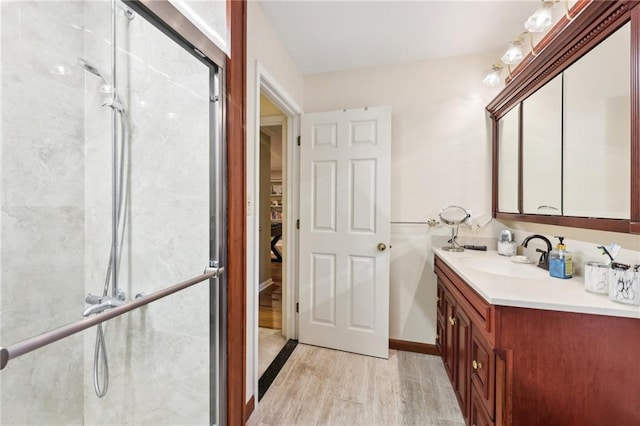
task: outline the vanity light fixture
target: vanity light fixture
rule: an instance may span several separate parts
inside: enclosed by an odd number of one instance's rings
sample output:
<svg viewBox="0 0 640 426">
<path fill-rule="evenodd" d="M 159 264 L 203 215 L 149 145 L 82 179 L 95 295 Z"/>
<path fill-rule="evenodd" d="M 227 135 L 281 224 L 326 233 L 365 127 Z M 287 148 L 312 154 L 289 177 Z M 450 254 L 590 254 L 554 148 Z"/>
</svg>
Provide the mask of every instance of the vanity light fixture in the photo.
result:
<svg viewBox="0 0 640 426">
<path fill-rule="evenodd" d="M 522 61 L 525 55 L 524 48 L 524 38 L 528 36 L 531 52 L 535 57 L 538 54 L 535 50 L 533 41 L 533 37 L 531 33 L 527 31 L 522 33 L 511 42 L 510 43 L 509 47 L 500 60 L 505 64 L 510 65 L 514 65 Z"/>
<path fill-rule="evenodd" d="M 524 24 L 524 26 L 529 33 L 540 33 L 549 29 L 553 23 L 553 17 L 552 10 L 555 5 L 556 1 L 552 0 L 543 0 L 541 6 L 532 14 Z"/>
<path fill-rule="evenodd" d="M 505 64 L 510 65 L 516 64 L 522 61 L 524 54 L 522 46 L 524 39 L 522 36 L 519 36 L 510 43 L 509 47 L 500 60 Z"/>
<path fill-rule="evenodd" d="M 483 84 L 494 87 L 499 85 L 501 81 L 501 72 L 504 67 L 501 63 L 497 63 L 492 66 L 492 69 L 486 76 L 483 80 Z"/>
<path fill-rule="evenodd" d="M 509 67 L 509 74 L 511 74 L 510 66 L 517 64 L 523 60 L 525 55 L 524 47 L 525 37 L 529 38 L 531 53 L 535 56 L 539 55 L 535 50 L 533 38 L 533 33 L 542 33 L 548 30 L 554 23 L 553 9 L 556 3 L 563 1 L 565 5 L 565 16 L 571 22 L 576 16 L 571 16 L 569 4 L 569 0 L 541 0 L 541 4 L 537 10 L 528 18 L 524 25 L 527 31 L 523 32 L 510 43 L 509 47 L 500 60 Z M 500 73 L 495 64 L 491 72 L 483 79 L 483 83 L 490 86 L 497 86 L 500 82 Z"/>
</svg>

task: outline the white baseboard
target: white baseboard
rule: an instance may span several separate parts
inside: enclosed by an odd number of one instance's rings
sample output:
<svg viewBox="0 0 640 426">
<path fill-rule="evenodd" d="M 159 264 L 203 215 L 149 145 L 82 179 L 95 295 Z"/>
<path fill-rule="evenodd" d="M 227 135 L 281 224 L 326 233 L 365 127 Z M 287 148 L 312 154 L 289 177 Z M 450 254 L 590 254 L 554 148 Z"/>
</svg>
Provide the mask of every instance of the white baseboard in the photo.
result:
<svg viewBox="0 0 640 426">
<path fill-rule="evenodd" d="M 260 292 L 269 287 L 273 284 L 273 282 L 272 278 L 269 278 L 269 279 L 259 284 L 259 291 Z"/>
</svg>

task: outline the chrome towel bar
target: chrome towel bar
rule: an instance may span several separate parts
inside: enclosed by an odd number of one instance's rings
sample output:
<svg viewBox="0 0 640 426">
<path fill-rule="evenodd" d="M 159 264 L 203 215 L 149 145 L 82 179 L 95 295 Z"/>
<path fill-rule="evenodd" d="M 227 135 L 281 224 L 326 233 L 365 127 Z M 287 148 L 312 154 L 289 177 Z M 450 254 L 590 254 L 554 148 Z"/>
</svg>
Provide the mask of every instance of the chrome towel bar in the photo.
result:
<svg viewBox="0 0 640 426">
<path fill-rule="evenodd" d="M 176 284 L 148 295 L 142 296 L 120 306 L 110 309 L 98 314 L 61 327 L 12 345 L 6 348 L 0 346 L 0 370 L 4 369 L 10 360 L 48 345 L 64 338 L 80 332 L 110 319 L 117 317 L 148 304 L 199 283 L 209 279 L 219 277 L 224 271 L 224 267 L 207 267 L 204 274 Z"/>
</svg>

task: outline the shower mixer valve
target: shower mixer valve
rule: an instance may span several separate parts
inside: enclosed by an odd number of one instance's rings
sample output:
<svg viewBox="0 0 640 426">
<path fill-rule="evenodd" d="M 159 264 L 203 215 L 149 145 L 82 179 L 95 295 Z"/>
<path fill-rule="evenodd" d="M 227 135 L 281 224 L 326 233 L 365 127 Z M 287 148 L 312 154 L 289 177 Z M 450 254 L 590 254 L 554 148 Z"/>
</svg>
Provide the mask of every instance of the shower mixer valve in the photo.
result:
<svg viewBox="0 0 640 426">
<path fill-rule="evenodd" d="M 118 289 L 116 298 L 111 297 L 107 296 L 99 296 L 88 294 L 85 300 L 90 306 L 84 311 L 82 315 L 86 317 L 103 312 L 106 310 L 121 306 L 125 304 L 125 295 L 124 290 Z"/>
</svg>

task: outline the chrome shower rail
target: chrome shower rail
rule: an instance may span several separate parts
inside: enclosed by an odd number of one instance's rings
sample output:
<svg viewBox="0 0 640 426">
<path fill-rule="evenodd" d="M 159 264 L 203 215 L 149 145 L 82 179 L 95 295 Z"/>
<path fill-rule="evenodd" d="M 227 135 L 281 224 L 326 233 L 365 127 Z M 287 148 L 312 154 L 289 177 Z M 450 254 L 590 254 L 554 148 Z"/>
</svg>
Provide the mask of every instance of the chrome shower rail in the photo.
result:
<svg viewBox="0 0 640 426">
<path fill-rule="evenodd" d="M 201 282 L 209 279 L 219 277 L 224 271 L 224 267 L 218 268 L 206 268 L 204 274 L 171 286 L 153 293 L 135 299 L 121 306 L 116 307 L 95 315 L 44 333 L 38 336 L 33 337 L 5 348 L 0 347 L 0 370 L 4 369 L 7 364 L 10 360 L 48 345 L 64 338 L 80 332 L 108 320 L 122 315 L 143 306 L 182 290 Z"/>
</svg>

